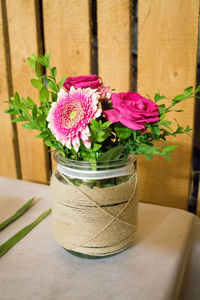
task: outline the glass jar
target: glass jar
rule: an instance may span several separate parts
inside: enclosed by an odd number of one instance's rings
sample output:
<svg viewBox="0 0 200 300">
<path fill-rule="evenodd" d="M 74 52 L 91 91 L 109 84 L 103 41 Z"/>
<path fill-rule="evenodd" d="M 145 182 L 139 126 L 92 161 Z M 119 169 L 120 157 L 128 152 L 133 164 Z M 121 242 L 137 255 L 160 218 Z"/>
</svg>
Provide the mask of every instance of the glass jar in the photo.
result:
<svg viewBox="0 0 200 300">
<path fill-rule="evenodd" d="M 55 238 L 65 249 L 74 254 L 82 257 L 93 258 L 108 256 L 122 251 L 132 245 L 135 239 L 137 224 L 137 212 L 138 208 L 137 191 L 137 177 L 135 167 L 135 156 L 129 156 L 128 159 L 122 159 L 105 162 L 97 162 L 77 161 L 64 158 L 59 153 L 55 153 L 54 158 L 57 163 L 57 168 L 52 175 L 51 184 L 53 223 L 53 230 Z"/>
</svg>

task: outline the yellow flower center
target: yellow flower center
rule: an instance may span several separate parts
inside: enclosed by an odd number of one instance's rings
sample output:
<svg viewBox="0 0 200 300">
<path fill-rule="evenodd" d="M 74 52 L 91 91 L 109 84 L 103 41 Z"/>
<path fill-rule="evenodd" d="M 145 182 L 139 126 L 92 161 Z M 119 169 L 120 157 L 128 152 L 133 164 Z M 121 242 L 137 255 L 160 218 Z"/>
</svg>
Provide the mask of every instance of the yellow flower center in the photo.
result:
<svg viewBox="0 0 200 300">
<path fill-rule="evenodd" d="M 70 114 L 70 116 L 69 116 L 72 121 L 75 117 L 76 117 L 77 113 L 76 111 L 72 111 Z"/>
</svg>

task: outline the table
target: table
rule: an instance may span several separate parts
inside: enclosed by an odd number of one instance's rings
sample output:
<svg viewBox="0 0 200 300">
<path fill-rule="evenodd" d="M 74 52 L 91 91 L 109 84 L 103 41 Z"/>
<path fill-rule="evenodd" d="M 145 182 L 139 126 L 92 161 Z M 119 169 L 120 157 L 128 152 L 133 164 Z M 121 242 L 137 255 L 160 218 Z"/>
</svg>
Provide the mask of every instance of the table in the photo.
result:
<svg viewBox="0 0 200 300">
<path fill-rule="evenodd" d="M 200 300 L 200 293 L 198 286 L 200 279 L 200 227 L 198 218 L 183 210 L 155 205 L 140 203 L 139 208 L 139 226 L 137 242 L 134 246 L 115 256 L 96 260 L 88 260 L 71 255 L 55 242 L 51 232 L 51 216 L 49 216 L 35 228 L 22 240 L 0 259 L 0 300 L 62 300 L 66 299 L 75 300 L 169 300 L 179 299 L 184 300 Z M 45 185 L 0 177 L 0 222 L 7 218 L 29 199 L 35 195 L 38 199 L 30 210 L 0 233 L 0 245 L 16 232 L 34 220 L 45 210 L 51 207 L 49 187 Z"/>
</svg>

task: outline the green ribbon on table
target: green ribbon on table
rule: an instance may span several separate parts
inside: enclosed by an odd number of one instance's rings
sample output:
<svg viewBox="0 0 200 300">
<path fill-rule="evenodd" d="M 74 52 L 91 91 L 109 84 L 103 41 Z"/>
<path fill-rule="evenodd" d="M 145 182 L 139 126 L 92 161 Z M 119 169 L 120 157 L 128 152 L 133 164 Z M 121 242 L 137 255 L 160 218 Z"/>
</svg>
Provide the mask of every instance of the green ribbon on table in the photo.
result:
<svg viewBox="0 0 200 300">
<path fill-rule="evenodd" d="M 32 203 L 35 198 L 34 196 L 33 198 L 32 198 L 25 203 L 17 212 L 16 210 L 16 213 L 9 218 L 4 221 L 5 222 L 0 223 L 0 231 L 4 229 L 6 227 L 11 223 L 17 219 L 29 209 L 32 204 Z"/>
<path fill-rule="evenodd" d="M 44 211 L 37 219 L 25 227 L 15 234 L 4 243 L 1 245 L 0 246 L 0 257 L 1 257 L 15 245 L 22 239 L 35 227 L 51 213 L 51 209 L 47 209 L 49 210 Z M 15 220 L 21 216 L 23 214 L 30 208 L 34 198 L 32 198 L 27 202 L 12 216 L 0 224 L 0 231 L 2 230 Z"/>
</svg>

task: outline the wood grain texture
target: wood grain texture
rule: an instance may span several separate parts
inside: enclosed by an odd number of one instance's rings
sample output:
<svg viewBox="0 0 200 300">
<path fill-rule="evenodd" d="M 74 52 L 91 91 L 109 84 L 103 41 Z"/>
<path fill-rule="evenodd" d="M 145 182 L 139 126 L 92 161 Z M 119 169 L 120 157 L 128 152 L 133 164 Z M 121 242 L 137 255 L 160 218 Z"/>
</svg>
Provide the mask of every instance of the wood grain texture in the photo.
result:
<svg viewBox="0 0 200 300">
<path fill-rule="evenodd" d="M 171 0 L 167 1 L 163 0 L 156 1 L 150 0 L 140 0 L 138 15 L 139 20 L 138 29 L 138 91 L 145 96 L 147 94 L 153 96 L 158 90 L 163 94 L 171 98 L 177 94 L 181 93 L 183 89 L 191 85 L 195 87 L 197 47 L 198 25 L 199 0 Z M 169 144 L 175 144 L 179 146 L 172 156 L 172 164 L 159 157 L 155 158 L 150 162 L 146 162 L 143 158 L 138 158 L 138 168 L 140 189 L 140 200 L 144 201 L 186 209 L 188 199 L 192 144 L 192 138 L 182 135 L 177 138 L 169 138 Z M 170 119 L 177 118 L 180 124 L 184 126 L 188 124 L 193 127 L 193 102 L 191 99 L 177 106 L 177 109 L 183 109 L 185 112 L 177 114 L 171 113 Z"/>
<path fill-rule="evenodd" d="M 75 76 L 89 74 L 90 72 L 90 34 L 89 11 L 89 0 L 60 0 L 56 1 L 50 0 L 44 0 L 43 3 L 44 30 L 45 38 L 45 49 L 47 52 L 51 52 L 51 58 L 52 64 L 57 66 L 58 72 L 58 80 L 63 76 Z"/>
<path fill-rule="evenodd" d="M 12 1 L 12 0 L 6 1 L 8 18 L 8 25 L 10 41 L 12 74 L 14 91 L 18 91 L 21 96 L 29 96 L 35 100 L 38 100 L 38 92 L 31 86 L 30 79 L 33 78 L 34 74 L 27 62 L 27 57 L 32 55 L 32 53 L 37 54 L 38 49 L 37 44 L 37 38 L 34 0 L 27 1 L 23 0 Z M 45 156 L 45 150 L 42 140 L 33 138 L 39 133 L 36 131 L 23 129 L 20 123 L 18 126 L 18 130 L 20 153 L 22 177 L 25 180 L 46 183 L 47 179 Z"/>
<path fill-rule="evenodd" d="M 13 178 L 17 178 L 17 173 L 15 163 L 15 158 L 14 145 L 13 143 L 14 139 L 10 115 L 4 114 L 4 110 L 8 108 L 8 104 L 4 102 L 9 100 L 8 84 L 7 79 L 6 59 L 5 46 L 5 42 L 3 32 L 3 21 L 1 11 L 2 13 L 2 2 L 0 2 L 0 71 L 1 69 L 0 76 L 0 158 L 1 156 L 0 163 L 0 175 Z"/>
<path fill-rule="evenodd" d="M 51 56 L 52 66 L 57 66 L 57 79 L 60 80 L 62 76 L 76 76 L 90 74 L 90 23 L 90 15 L 89 0 L 56 0 L 58 1 L 50 0 L 43 0 L 44 33 L 45 39 L 45 49 L 47 52 L 51 52 Z M 55 163 L 52 158 L 53 168 L 55 168 Z"/>
<path fill-rule="evenodd" d="M 130 12 L 131 1 L 127 0 L 97 0 L 98 28 L 98 62 L 99 74 L 103 79 L 105 83 L 109 85 L 117 91 L 129 91 L 130 87 L 131 58 L 130 35 Z"/>
<path fill-rule="evenodd" d="M 200 177 L 199 180 L 199 185 L 198 190 L 197 203 L 197 214 L 200 218 Z"/>
</svg>

